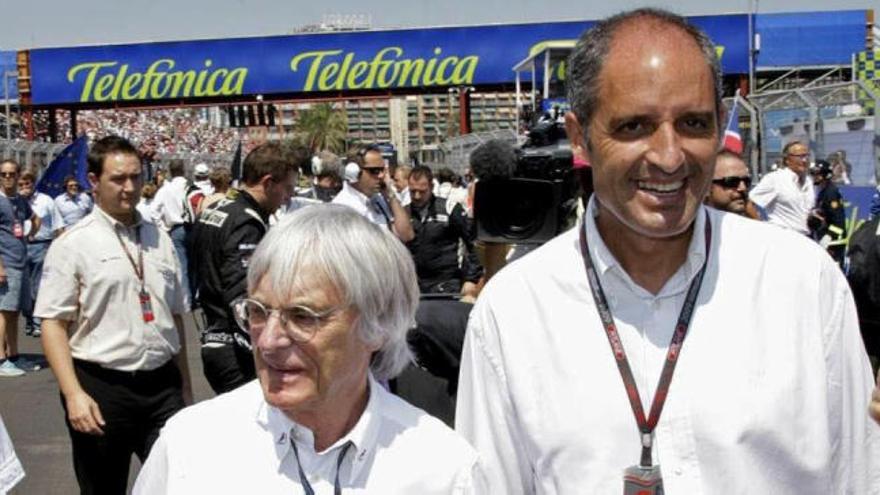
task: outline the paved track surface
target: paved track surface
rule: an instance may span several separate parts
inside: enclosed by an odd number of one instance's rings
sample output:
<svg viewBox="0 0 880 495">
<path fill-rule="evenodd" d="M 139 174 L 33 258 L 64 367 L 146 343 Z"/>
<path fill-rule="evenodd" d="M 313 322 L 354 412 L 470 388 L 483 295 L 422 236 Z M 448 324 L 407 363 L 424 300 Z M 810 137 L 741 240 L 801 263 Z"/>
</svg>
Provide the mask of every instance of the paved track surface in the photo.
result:
<svg viewBox="0 0 880 495">
<path fill-rule="evenodd" d="M 70 442 L 64 420 L 57 383 L 49 368 L 17 378 L 0 377 L 0 413 L 13 441 L 16 452 L 26 472 L 24 480 L 10 493 L 14 495 L 75 494 L 79 492 L 73 471 Z M 187 338 L 189 367 L 193 382 L 194 400 L 199 401 L 212 397 L 213 393 L 203 377 L 196 330 L 192 317 L 188 315 L 185 319 Z M 42 350 L 39 339 L 25 336 L 21 329 L 19 335 L 20 352 L 30 357 L 42 358 Z M 133 455 L 130 483 L 136 478 L 139 463 Z"/>
</svg>

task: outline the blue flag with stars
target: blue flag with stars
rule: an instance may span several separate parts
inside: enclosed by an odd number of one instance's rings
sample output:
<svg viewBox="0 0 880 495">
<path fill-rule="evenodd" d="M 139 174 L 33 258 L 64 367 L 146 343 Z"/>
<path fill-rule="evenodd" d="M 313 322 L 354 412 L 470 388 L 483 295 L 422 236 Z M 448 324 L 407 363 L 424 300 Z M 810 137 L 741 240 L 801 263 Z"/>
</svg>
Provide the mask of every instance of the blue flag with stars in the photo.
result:
<svg viewBox="0 0 880 495">
<path fill-rule="evenodd" d="M 82 190 L 87 190 L 91 188 L 87 178 L 87 165 L 88 143 L 86 136 L 81 136 L 63 150 L 48 166 L 38 181 L 36 187 L 38 191 L 48 195 L 53 198 L 64 192 L 64 179 L 68 176 L 75 176 Z"/>
</svg>

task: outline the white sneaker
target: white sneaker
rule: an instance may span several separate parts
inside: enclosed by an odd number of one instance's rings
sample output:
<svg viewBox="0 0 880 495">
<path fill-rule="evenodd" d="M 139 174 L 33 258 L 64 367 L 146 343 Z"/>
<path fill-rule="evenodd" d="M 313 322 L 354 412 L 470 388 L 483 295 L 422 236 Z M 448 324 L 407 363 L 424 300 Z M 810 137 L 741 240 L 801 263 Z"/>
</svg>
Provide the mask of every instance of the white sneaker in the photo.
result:
<svg viewBox="0 0 880 495">
<path fill-rule="evenodd" d="M 14 363 L 7 359 L 0 364 L 0 377 L 15 377 L 24 375 L 26 372 L 17 367 Z"/>
</svg>

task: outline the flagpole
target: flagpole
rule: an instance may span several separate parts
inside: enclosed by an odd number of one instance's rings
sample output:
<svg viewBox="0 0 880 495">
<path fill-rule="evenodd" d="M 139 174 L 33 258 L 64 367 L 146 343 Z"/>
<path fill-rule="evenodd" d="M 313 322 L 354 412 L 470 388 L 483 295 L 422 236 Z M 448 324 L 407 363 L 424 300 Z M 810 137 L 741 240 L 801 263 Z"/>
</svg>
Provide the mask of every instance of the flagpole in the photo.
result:
<svg viewBox="0 0 880 495">
<path fill-rule="evenodd" d="M 758 8 L 758 0 L 749 0 L 748 28 L 749 40 L 748 46 L 749 54 L 749 94 L 750 94 L 756 91 L 755 60 L 756 53 L 755 46 L 755 35 L 754 17 L 756 16 Z"/>
</svg>

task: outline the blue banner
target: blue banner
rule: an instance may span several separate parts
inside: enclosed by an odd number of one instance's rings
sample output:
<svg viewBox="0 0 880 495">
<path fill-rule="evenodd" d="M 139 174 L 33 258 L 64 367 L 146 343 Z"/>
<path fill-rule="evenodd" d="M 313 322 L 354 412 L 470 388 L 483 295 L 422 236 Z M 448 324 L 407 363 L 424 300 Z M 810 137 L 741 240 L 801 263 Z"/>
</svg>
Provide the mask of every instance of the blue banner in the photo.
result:
<svg viewBox="0 0 880 495">
<path fill-rule="evenodd" d="M 64 179 L 68 176 L 74 176 L 80 184 L 81 191 L 91 189 L 87 177 L 87 166 L 88 144 L 86 136 L 81 136 L 63 150 L 49 165 L 43 173 L 36 186 L 36 190 L 54 198 L 65 192 Z"/>
<path fill-rule="evenodd" d="M 512 67 L 528 56 L 532 47 L 545 41 L 575 39 L 594 21 L 572 21 L 551 23 L 311 34 L 235 39 L 66 48 L 36 49 L 30 51 L 32 103 L 36 105 L 151 101 L 209 98 L 233 98 L 242 95 L 316 93 L 343 93 L 347 91 L 383 91 L 421 88 L 512 83 L 515 77 Z M 730 73 L 748 73 L 748 22 L 746 14 L 690 17 L 691 21 L 706 31 L 718 46 L 724 71 Z"/>
<path fill-rule="evenodd" d="M 853 53 L 865 50 L 866 28 L 868 23 L 866 10 L 844 10 L 842 11 L 763 14 L 756 17 L 756 31 L 761 39 L 761 48 L 757 57 L 757 65 L 760 70 L 776 67 L 788 68 L 813 65 L 850 65 Z"/>
<path fill-rule="evenodd" d="M 17 78 L 13 77 L 9 78 L 5 85 L 3 81 L 7 73 L 15 72 L 17 68 L 16 61 L 16 51 L 0 51 L 0 102 L 4 102 L 7 98 L 11 101 L 16 101 L 18 98 L 18 87 Z M 8 95 L 6 93 L 8 89 Z"/>
</svg>

